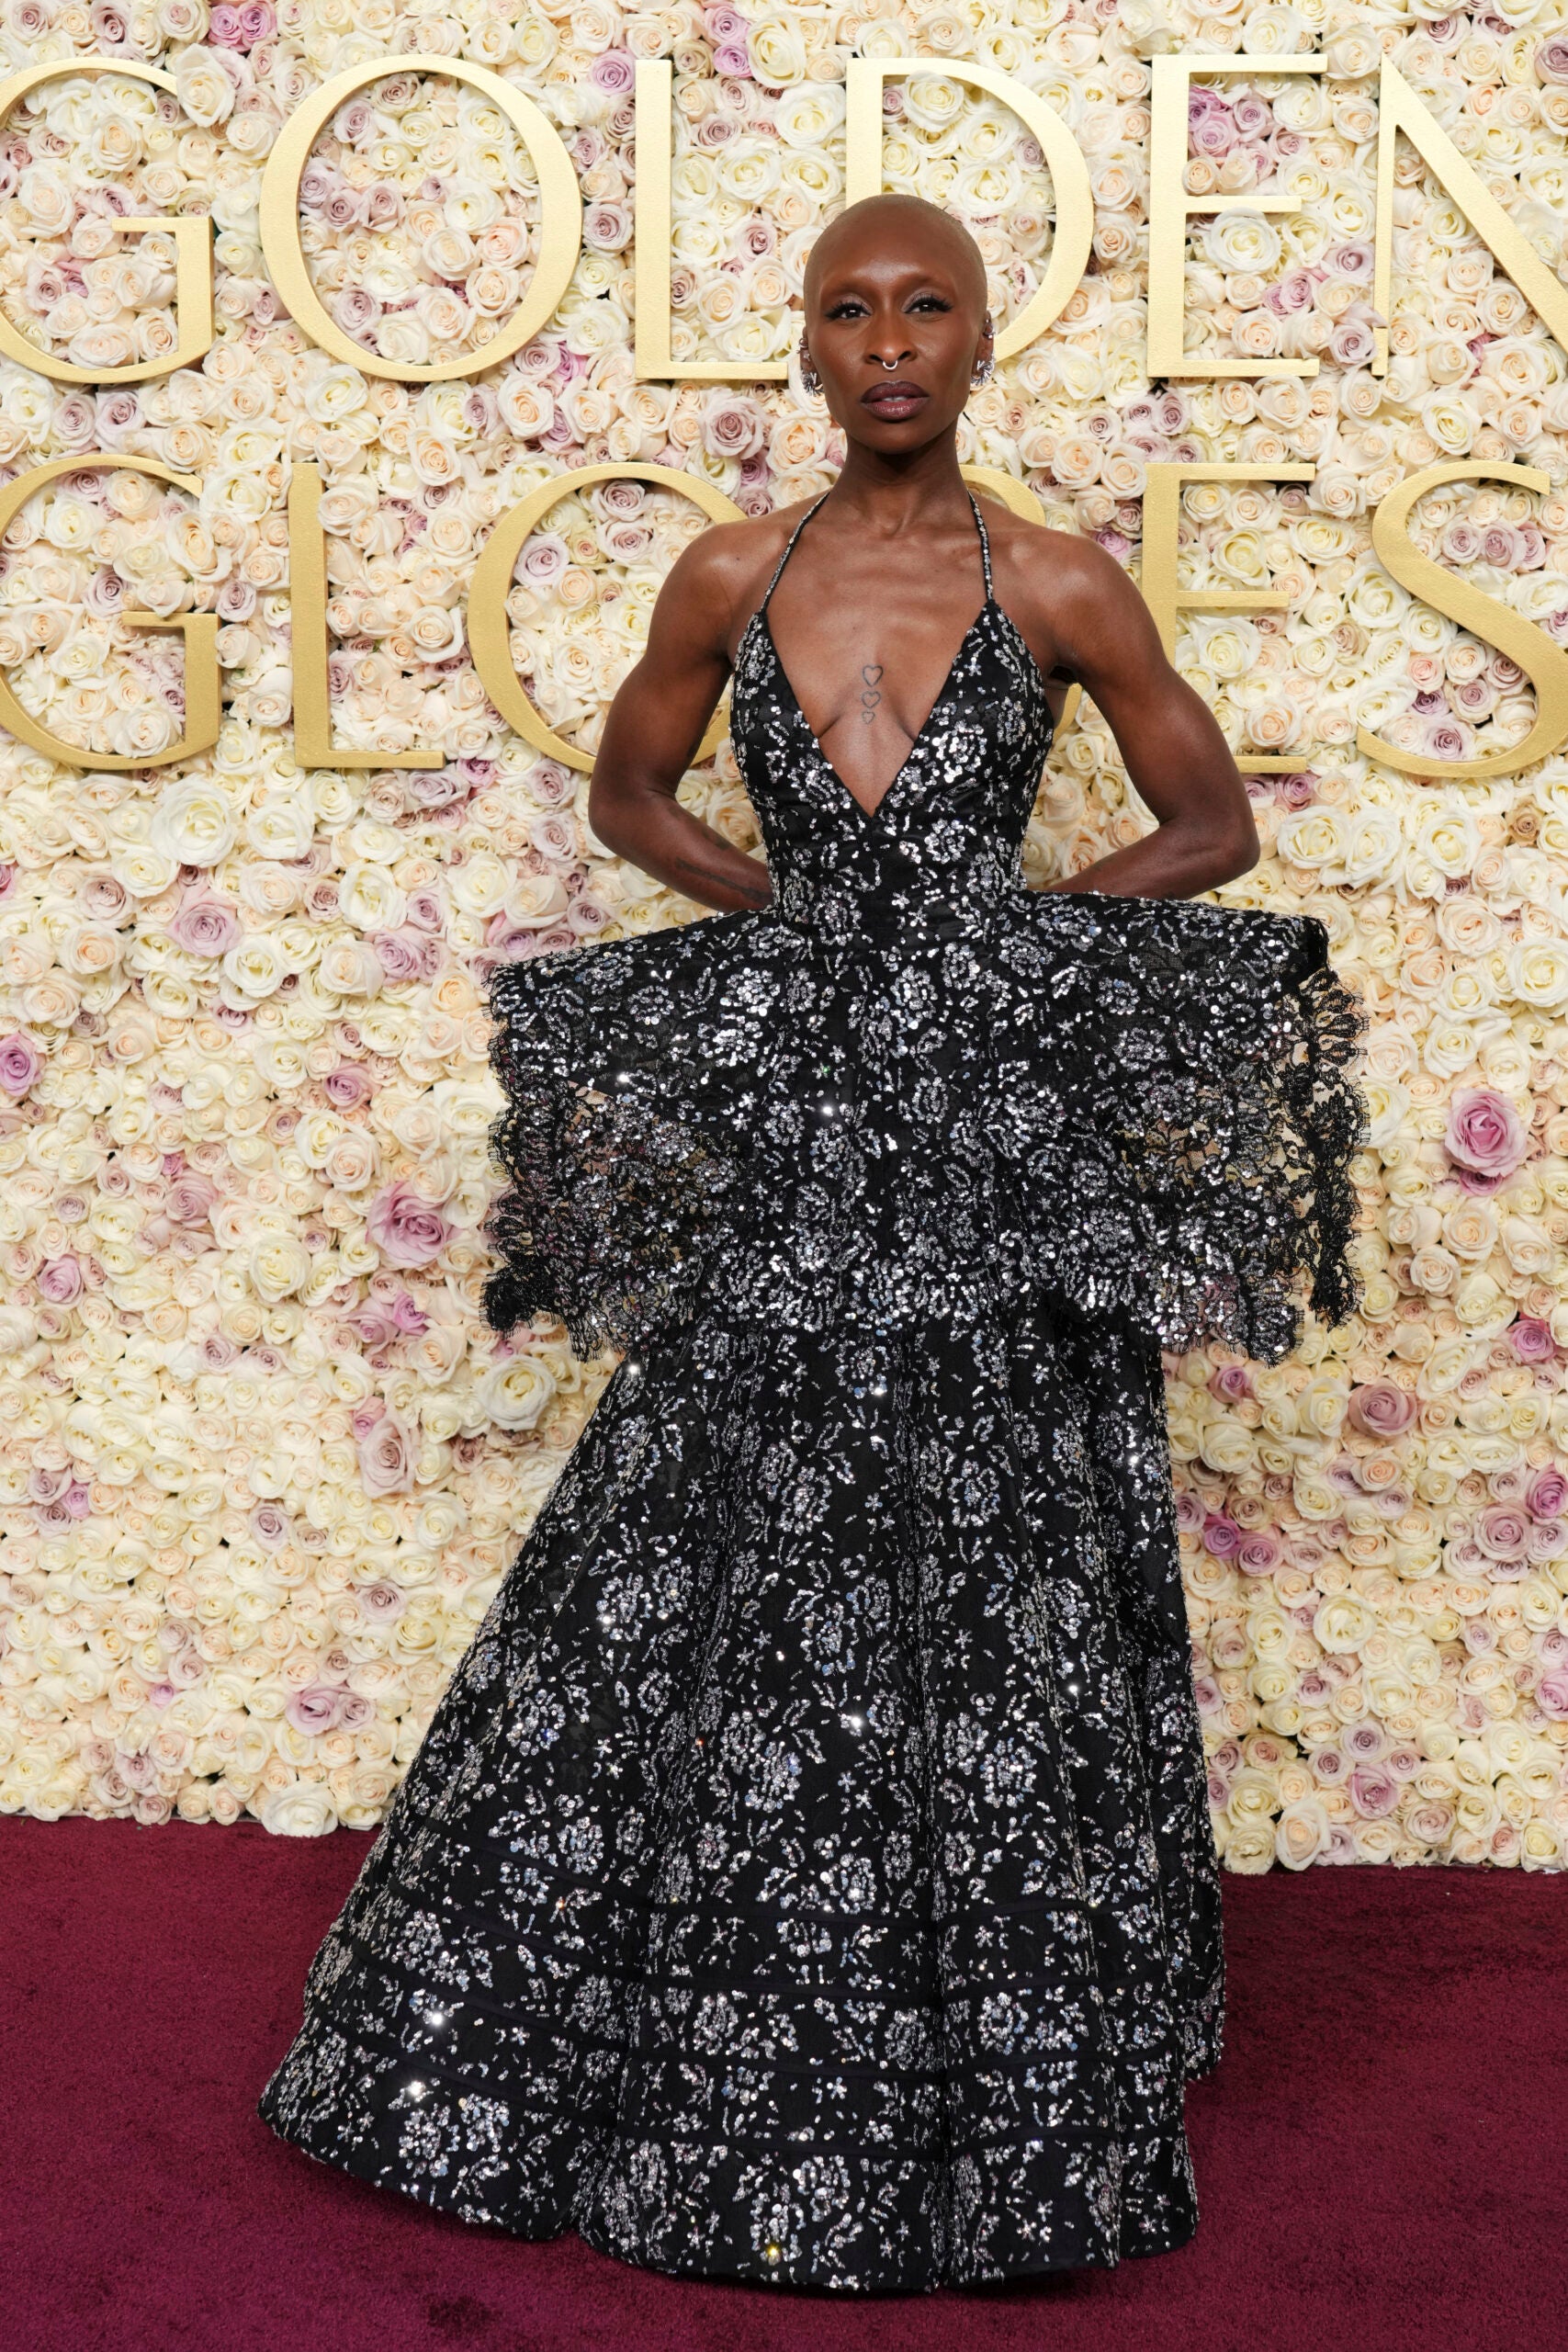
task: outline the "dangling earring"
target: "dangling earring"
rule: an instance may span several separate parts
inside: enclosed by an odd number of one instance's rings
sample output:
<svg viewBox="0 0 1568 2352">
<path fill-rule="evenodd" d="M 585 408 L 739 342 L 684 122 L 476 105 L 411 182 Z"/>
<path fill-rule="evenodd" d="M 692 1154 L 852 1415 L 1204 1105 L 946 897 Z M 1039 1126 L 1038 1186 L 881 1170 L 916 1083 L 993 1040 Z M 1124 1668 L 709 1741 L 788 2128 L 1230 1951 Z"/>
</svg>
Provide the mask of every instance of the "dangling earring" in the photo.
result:
<svg viewBox="0 0 1568 2352">
<path fill-rule="evenodd" d="M 804 333 L 800 339 L 797 350 L 800 377 L 803 388 L 808 397 L 820 397 L 822 390 L 821 379 L 812 363 Z"/>
<path fill-rule="evenodd" d="M 981 360 L 977 359 L 972 372 L 972 386 L 977 388 L 985 384 L 993 374 L 995 362 L 993 354 Z M 983 322 L 982 340 L 988 341 L 994 337 L 995 331 L 991 312 L 987 310 Z"/>
</svg>

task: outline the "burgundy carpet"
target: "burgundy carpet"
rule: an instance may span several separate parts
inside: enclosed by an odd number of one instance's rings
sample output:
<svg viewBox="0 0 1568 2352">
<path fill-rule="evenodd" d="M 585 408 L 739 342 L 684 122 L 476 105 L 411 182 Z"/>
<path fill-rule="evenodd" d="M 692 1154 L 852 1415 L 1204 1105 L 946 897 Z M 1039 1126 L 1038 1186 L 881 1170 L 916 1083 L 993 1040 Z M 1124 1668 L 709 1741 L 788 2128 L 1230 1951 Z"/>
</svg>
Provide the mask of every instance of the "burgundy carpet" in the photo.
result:
<svg viewBox="0 0 1568 2352">
<path fill-rule="evenodd" d="M 301 1973 L 367 1849 L 362 1835 L 285 1842 L 249 1824 L 232 1828 L 0 1819 L 0 2341 L 8 2352 L 1544 2352 L 1568 2343 L 1568 1879 L 1504 1873 L 1326 1870 L 1226 1882 L 1232 2008 L 1225 2063 L 1189 2100 L 1203 2222 L 1192 2245 L 1163 2257 L 1010 2289 L 865 2301 L 678 2282 L 628 2269 L 570 2238 L 536 2246 L 466 2226 L 321 2168 L 276 2142 L 254 2115 L 254 2096 L 294 2027 Z"/>
</svg>

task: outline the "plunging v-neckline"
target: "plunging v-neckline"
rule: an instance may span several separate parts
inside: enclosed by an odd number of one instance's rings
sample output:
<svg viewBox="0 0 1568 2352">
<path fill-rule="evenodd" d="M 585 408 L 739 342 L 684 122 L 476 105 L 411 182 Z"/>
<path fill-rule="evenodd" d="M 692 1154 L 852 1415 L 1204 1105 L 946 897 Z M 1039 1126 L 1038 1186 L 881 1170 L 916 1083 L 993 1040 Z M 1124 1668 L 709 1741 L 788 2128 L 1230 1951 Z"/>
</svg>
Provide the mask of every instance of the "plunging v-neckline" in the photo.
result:
<svg viewBox="0 0 1568 2352">
<path fill-rule="evenodd" d="M 830 493 L 822 492 L 796 524 L 778 560 L 753 621 L 761 621 L 765 629 L 771 656 L 795 713 L 824 774 L 848 798 L 868 823 L 874 821 L 914 763 L 933 723 L 947 699 L 961 661 L 995 603 L 988 537 L 979 506 L 971 491 L 967 496 L 977 532 L 985 594 L 981 608 L 966 629 L 953 656 L 937 694 L 896 774 L 869 808 L 852 791 L 828 755 L 807 718 L 781 655 L 771 623 L 770 606 L 779 581 L 801 535 Z"/>
<path fill-rule="evenodd" d="M 875 820 L 912 764 L 932 724 L 947 698 L 961 662 L 995 600 L 988 589 L 984 603 L 958 645 L 935 697 L 917 733 L 912 738 L 902 763 L 870 808 L 854 794 L 828 755 L 808 719 L 783 661 L 772 628 L 768 607 L 772 591 L 756 615 L 766 633 L 772 658 L 794 710 L 823 771 L 869 822 Z"/>
</svg>

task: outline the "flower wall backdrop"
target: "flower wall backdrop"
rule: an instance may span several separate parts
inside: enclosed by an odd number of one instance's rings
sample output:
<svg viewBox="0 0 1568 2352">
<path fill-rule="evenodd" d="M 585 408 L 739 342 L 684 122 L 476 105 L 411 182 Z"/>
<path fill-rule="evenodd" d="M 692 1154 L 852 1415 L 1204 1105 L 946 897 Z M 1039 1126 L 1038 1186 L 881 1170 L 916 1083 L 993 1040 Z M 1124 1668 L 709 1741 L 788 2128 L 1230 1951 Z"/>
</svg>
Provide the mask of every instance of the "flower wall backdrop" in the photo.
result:
<svg viewBox="0 0 1568 2352">
<path fill-rule="evenodd" d="M 585 779 L 535 754 L 496 718 L 466 652 L 462 604 L 489 526 L 547 477 L 587 463 L 648 461 L 704 476 L 751 514 L 825 487 L 837 453 L 820 405 L 747 370 L 792 348 L 805 255 L 842 195 L 843 65 L 852 54 L 926 56 L 931 74 L 889 86 L 885 174 L 971 220 L 1006 316 L 1026 301 L 1049 254 L 1050 182 L 1012 116 L 942 70 L 973 59 L 1026 83 L 1063 116 L 1088 160 L 1097 210 L 1092 267 L 1055 325 L 973 399 L 964 456 L 1031 484 L 1055 528 L 1090 534 L 1135 569 L 1146 467 L 1160 460 L 1312 464 L 1311 483 L 1191 485 L 1183 526 L 1189 582 L 1286 591 L 1288 610 L 1190 617 L 1179 659 L 1242 750 L 1300 759 L 1253 784 L 1267 858 L 1231 900 L 1321 915 L 1371 1015 L 1363 1316 L 1270 1371 L 1213 1352 L 1171 1363 L 1170 1421 L 1217 1837 L 1232 1868 L 1356 1859 L 1563 1864 L 1568 1806 L 1568 755 L 1486 783 L 1442 781 L 1442 762 L 1519 742 L 1535 707 L 1520 670 L 1396 585 L 1371 551 L 1371 510 L 1411 472 L 1450 456 L 1529 462 L 1551 492 L 1451 484 L 1417 509 L 1416 542 L 1568 644 L 1568 379 L 1562 352 L 1412 149 L 1398 157 L 1391 370 L 1370 372 L 1377 64 L 1388 53 L 1547 262 L 1561 268 L 1568 214 L 1568 6 L 1152 0 L 622 9 L 611 0 L 4 0 L 0 63 L 109 53 L 163 67 L 179 96 L 109 74 L 47 82 L 14 107 L 0 138 L 0 309 L 31 338 L 87 369 L 127 366 L 174 348 L 172 241 L 115 234 L 116 216 L 212 211 L 220 336 L 199 368 L 95 393 L 0 364 L 0 459 L 7 472 L 94 450 L 152 458 L 201 482 L 196 496 L 108 464 L 61 476 L 11 524 L 0 565 L 0 655 L 22 704 L 83 755 L 69 767 L 0 738 L 0 1807 L 321 1827 L 373 1824 L 606 1376 L 545 1326 L 499 1344 L 479 1318 L 491 1115 L 482 983 L 494 965 L 697 914 L 603 852 L 585 828 Z M 559 127 L 585 199 L 583 254 L 553 322 L 510 362 L 468 383 L 400 386 L 327 357 L 284 314 L 257 241 L 257 184 L 283 119 L 329 74 L 412 50 L 499 68 Z M 457 81 L 393 73 L 341 107 L 317 142 L 301 189 L 304 249 L 320 300 L 367 355 L 415 367 L 482 344 L 514 307 L 540 233 L 534 168 L 500 109 Z M 694 506 L 624 481 L 561 500 L 524 552 L 510 603 L 516 665 L 550 725 L 590 749 Z M 1194 216 L 1189 242 L 1189 345 L 1247 361 L 1316 354 L 1318 378 L 1152 386 L 1145 369 L 1150 53 L 1323 51 L 1332 74 L 1194 86 L 1189 191 L 1286 193 L 1292 209 Z M 673 353 L 732 362 L 733 384 L 637 383 L 631 356 L 635 63 L 674 60 Z M 378 752 L 431 747 L 423 767 L 301 772 L 291 736 L 286 493 L 298 462 L 322 471 L 337 741 Z M 1140 825 L 1105 729 L 1089 707 L 1055 752 L 1026 853 L 1032 879 L 1078 869 Z M 217 748 L 174 768 L 107 772 L 93 755 L 152 756 L 181 734 L 180 636 L 124 626 L 128 611 L 216 613 L 228 707 Z M 755 835 L 727 745 L 682 789 L 733 840 Z M 1359 753 L 1358 721 L 1431 762 L 1417 782 Z"/>
</svg>

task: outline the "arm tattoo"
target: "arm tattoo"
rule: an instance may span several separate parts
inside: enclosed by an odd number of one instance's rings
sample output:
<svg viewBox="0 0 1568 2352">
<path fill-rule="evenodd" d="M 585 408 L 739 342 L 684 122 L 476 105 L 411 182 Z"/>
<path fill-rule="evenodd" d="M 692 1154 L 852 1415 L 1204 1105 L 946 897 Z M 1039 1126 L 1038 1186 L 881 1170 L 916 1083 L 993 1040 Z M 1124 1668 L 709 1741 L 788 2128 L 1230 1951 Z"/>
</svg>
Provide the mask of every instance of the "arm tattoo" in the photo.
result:
<svg viewBox="0 0 1568 2352">
<path fill-rule="evenodd" d="M 750 904 L 761 908 L 770 904 L 772 898 L 772 883 L 764 869 L 754 885 L 720 871 L 699 860 L 679 857 L 675 861 L 677 869 L 740 897 Z"/>
</svg>

